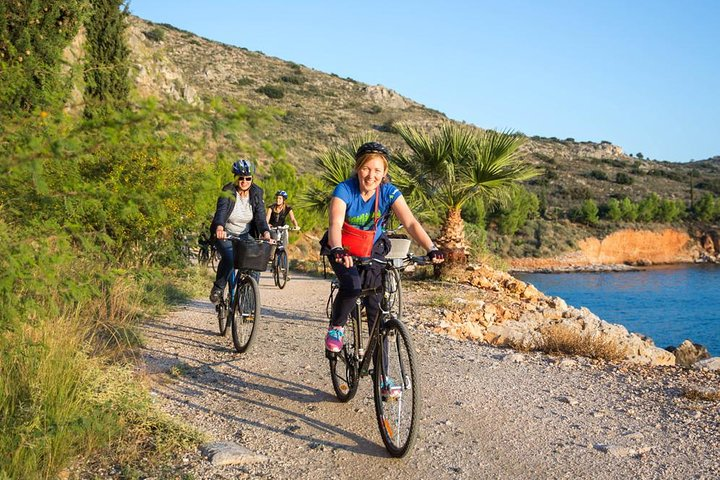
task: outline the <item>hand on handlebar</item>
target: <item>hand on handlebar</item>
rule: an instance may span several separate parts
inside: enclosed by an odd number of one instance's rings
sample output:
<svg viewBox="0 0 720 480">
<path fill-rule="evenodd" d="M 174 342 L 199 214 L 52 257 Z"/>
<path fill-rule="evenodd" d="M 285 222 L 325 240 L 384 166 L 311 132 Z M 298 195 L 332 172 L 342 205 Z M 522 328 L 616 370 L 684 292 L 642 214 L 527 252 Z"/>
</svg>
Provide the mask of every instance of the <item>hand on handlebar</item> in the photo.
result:
<svg viewBox="0 0 720 480">
<path fill-rule="evenodd" d="M 347 268 L 351 268 L 353 265 L 353 259 L 349 252 L 347 252 L 344 248 L 340 247 L 333 247 L 330 253 L 333 258 L 335 262 L 343 264 Z"/>
<path fill-rule="evenodd" d="M 442 263 L 445 259 L 443 252 L 438 249 L 434 249 L 429 251 L 427 255 L 430 260 L 431 260 L 433 264 L 437 264 Z"/>
</svg>

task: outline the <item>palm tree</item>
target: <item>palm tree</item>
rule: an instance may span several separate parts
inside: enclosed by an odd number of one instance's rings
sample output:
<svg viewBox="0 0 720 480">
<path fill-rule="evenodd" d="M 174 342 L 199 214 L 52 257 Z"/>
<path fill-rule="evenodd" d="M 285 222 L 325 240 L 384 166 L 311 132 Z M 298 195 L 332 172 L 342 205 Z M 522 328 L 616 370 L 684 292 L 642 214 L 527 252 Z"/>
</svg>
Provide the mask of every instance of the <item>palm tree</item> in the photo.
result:
<svg viewBox="0 0 720 480">
<path fill-rule="evenodd" d="M 449 265 L 467 263 L 469 248 L 465 239 L 464 224 L 461 214 L 463 206 L 469 201 L 480 199 L 487 203 L 504 200 L 519 182 L 533 177 L 541 173 L 534 168 L 519 161 L 518 149 L 525 139 L 521 135 L 490 130 L 482 131 L 445 122 L 434 135 L 403 124 L 397 124 L 395 129 L 412 151 L 408 154 L 395 155 L 394 161 L 407 177 L 410 190 L 402 193 L 420 199 L 427 209 L 442 209 L 445 217 L 437 243 L 439 248 L 445 252 Z"/>
</svg>

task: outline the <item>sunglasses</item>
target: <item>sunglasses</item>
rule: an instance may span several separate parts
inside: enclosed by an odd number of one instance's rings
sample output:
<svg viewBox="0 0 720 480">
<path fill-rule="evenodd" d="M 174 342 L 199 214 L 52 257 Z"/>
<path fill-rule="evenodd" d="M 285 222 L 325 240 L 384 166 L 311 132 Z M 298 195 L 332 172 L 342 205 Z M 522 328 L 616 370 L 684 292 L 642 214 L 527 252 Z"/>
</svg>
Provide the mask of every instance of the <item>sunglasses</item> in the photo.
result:
<svg viewBox="0 0 720 480">
<path fill-rule="evenodd" d="M 253 177 L 251 176 L 244 177 L 240 176 L 236 178 L 241 181 L 252 181 Z"/>
</svg>

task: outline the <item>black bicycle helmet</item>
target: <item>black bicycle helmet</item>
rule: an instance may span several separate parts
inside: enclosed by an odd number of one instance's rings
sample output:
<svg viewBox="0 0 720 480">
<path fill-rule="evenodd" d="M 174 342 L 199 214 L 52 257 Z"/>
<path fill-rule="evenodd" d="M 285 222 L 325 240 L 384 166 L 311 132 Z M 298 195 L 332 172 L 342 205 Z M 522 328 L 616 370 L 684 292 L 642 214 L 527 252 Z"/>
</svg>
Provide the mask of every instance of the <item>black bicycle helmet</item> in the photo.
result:
<svg viewBox="0 0 720 480">
<path fill-rule="evenodd" d="M 233 163 L 232 168 L 232 174 L 240 176 L 253 176 L 253 169 L 252 164 L 248 161 L 244 159 L 240 159 Z"/>
<path fill-rule="evenodd" d="M 385 146 L 380 143 L 376 142 L 368 142 L 361 145 L 358 149 L 355 155 L 356 160 L 366 154 L 371 153 L 379 153 L 385 156 L 386 158 L 389 157 L 389 151 Z"/>
<path fill-rule="evenodd" d="M 288 195 L 286 191 L 282 190 L 280 190 L 275 193 L 275 197 L 280 196 L 281 196 L 286 200 L 288 199 Z"/>
</svg>

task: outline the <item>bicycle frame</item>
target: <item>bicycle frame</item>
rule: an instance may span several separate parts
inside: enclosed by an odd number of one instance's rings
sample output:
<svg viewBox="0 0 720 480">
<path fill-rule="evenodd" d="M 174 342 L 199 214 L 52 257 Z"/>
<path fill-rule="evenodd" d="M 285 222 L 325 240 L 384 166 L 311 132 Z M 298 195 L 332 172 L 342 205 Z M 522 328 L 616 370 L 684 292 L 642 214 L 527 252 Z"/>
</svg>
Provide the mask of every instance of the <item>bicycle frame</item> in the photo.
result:
<svg viewBox="0 0 720 480">
<path fill-rule="evenodd" d="M 385 282 L 386 276 L 382 275 L 382 283 L 381 287 L 362 289 L 360 294 L 357 300 L 355 309 L 356 315 L 351 314 L 349 321 L 355 322 L 355 357 L 354 361 L 359 362 L 358 371 L 361 377 L 366 376 L 371 373 L 370 364 L 374 357 L 376 348 L 383 348 L 379 339 L 381 336 L 383 326 L 392 316 L 390 309 L 385 309 L 385 303 L 382 299 L 379 304 L 379 310 L 372 327 L 368 333 L 368 341 L 363 350 L 362 333 L 362 318 L 360 318 L 360 307 L 364 299 L 371 295 L 380 293 L 384 298 L 387 294 Z M 355 258 L 357 266 L 367 266 L 374 262 L 383 264 L 384 270 L 388 271 L 394 269 L 400 270 L 402 267 L 395 265 L 389 260 L 384 261 L 372 258 L 367 259 Z M 403 262 L 409 262 L 414 261 L 418 263 L 423 263 L 422 257 L 417 257 L 409 255 Z"/>
</svg>

